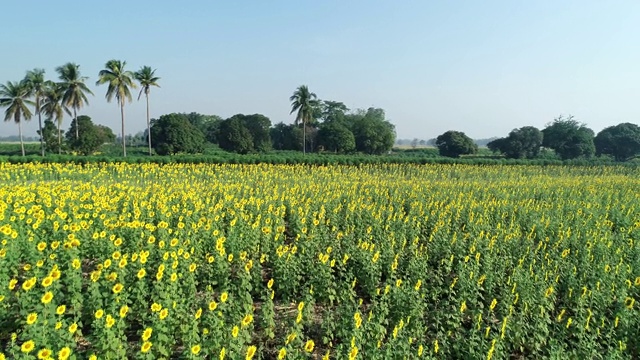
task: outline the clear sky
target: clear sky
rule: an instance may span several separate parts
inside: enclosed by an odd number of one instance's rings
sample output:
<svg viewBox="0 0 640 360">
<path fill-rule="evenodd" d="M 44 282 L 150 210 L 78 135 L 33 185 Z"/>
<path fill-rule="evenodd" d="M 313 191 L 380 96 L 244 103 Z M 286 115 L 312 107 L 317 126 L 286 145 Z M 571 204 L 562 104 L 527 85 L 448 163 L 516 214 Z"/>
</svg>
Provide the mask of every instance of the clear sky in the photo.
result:
<svg viewBox="0 0 640 360">
<path fill-rule="evenodd" d="M 526 1 L 346 0 L 298 1 L 283 0 L 187 1 L 83 1 L 58 0 L 54 1 L 3 1 L 0 82 L 20 80 L 28 68 L 43 67 L 50 79 L 56 79 L 55 67 L 70 61 L 78 63 L 95 95 L 81 112 L 120 133 L 118 107 L 105 101 L 106 86 L 95 87 L 98 72 L 110 58 L 126 60 L 130 71 L 146 65 L 156 68 L 162 88 L 151 90 L 152 117 L 171 112 L 197 112 L 227 117 L 237 113 L 263 113 L 274 122 L 293 122 L 288 98 L 298 85 L 305 84 L 322 99 L 341 101 L 351 108 L 382 107 L 396 127 L 399 138 L 432 138 L 447 130 L 460 130 L 475 138 L 505 136 L 511 129 L 531 124 L 541 128 L 559 114 L 572 114 L 596 131 L 621 122 L 640 123 L 640 0 L 544 0 Z M 145 128 L 145 103 L 135 101 L 126 108 L 127 133 L 134 133 Z M 16 124 L 0 122 L 0 135 L 18 134 Z M 37 120 L 25 126 L 25 136 L 36 136 Z M 71 119 L 65 118 L 64 127 L 68 128 Z"/>
</svg>

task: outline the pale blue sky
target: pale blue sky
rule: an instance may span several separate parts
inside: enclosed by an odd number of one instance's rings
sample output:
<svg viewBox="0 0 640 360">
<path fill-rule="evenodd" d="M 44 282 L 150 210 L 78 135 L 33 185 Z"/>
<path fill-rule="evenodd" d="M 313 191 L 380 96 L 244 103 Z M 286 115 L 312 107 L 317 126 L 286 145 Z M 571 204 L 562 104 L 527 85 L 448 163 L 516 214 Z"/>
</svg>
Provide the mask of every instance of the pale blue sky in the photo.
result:
<svg viewBox="0 0 640 360">
<path fill-rule="evenodd" d="M 572 114 L 597 131 L 620 122 L 640 123 L 640 0 L 431 1 L 423 0 L 378 1 L 374 0 L 273 1 L 81 1 L 60 0 L 31 2 L 4 0 L 2 26 L 3 37 L 0 82 L 20 80 L 28 68 L 44 67 L 49 78 L 56 78 L 55 67 L 69 61 L 79 63 L 95 95 L 82 113 L 120 133 L 118 107 L 103 98 L 107 87 L 95 87 L 98 71 L 112 58 L 126 60 L 131 71 L 145 64 L 157 69 L 162 88 L 151 90 L 152 117 L 171 112 L 197 112 L 227 117 L 237 113 L 264 113 L 274 122 L 292 122 L 288 98 L 297 86 L 305 83 L 322 99 L 342 101 L 351 108 L 382 107 L 396 127 L 399 138 L 432 138 L 447 130 L 460 130 L 475 138 L 506 135 L 513 128 L 530 125 L 541 128 L 559 114 Z M 126 108 L 127 133 L 134 133 L 145 128 L 145 103 L 135 101 Z M 15 123 L 0 123 L 0 135 L 17 134 Z M 34 137 L 37 120 L 27 125 L 25 135 Z"/>
</svg>

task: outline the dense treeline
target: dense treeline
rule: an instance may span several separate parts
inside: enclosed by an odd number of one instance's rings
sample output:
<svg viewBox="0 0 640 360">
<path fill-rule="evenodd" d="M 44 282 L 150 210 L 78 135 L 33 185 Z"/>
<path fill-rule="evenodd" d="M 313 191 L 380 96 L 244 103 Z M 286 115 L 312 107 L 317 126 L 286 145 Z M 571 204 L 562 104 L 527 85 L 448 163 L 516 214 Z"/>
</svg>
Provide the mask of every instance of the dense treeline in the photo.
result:
<svg viewBox="0 0 640 360">
<path fill-rule="evenodd" d="M 120 108 L 121 129 L 119 138 L 108 127 L 93 123 L 88 116 L 77 113 L 88 104 L 88 95 L 94 95 L 86 85 L 87 77 L 81 75 L 79 64 L 69 63 L 56 68 L 59 82 L 46 80 L 44 69 L 35 69 L 28 72 L 23 80 L 0 85 L 0 106 L 5 108 L 5 121 L 13 121 L 18 125 L 22 156 L 26 156 L 21 123 L 37 116 L 39 124 L 38 131 L 41 155 L 70 153 L 88 155 L 95 153 L 105 143 L 118 143 L 122 145 L 122 155 L 127 156 L 127 141 L 136 141 L 130 136 L 125 136 L 125 103 L 133 101 L 131 90 L 139 87 L 138 100 L 145 94 L 147 107 L 146 130 L 138 138 L 148 146 L 148 155 L 201 154 L 208 143 L 216 144 L 223 150 L 240 154 L 265 153 L 274 150 L 285 150 L 324 153 L 381 155 L 392 149 L 396 136 L 395 127 L 386 117 L 383 109 L 375 108 L 351 110 L 342 102 L 319 99 L 306 85 L 299 86 L 291 96 L 291 114 L 295 114 L 294 124 L 278 123 L 274 125 L 269 118 L 261 114 L 238 114 L 226 119 L 213 115 L 178 113 L 166 114 L 154 119 L 150 119 L 149 98 L 151 87 L 159 87 L 159 79 L 151 67 L 143 66 L 136 73 L 126 70 L 126 61 L 109 60 L 98 74 L 97 85 L 107 85 L 106 101 L 116 100 Z M 573 118 L 560 116 L 542 130 L 529 126 L 514 129 L 505 137 L 491 140 L 485 145 L 494 153 L 509 159 L 539 159 L 543 153 L 551 151 L 561 160 L 607 157 L 619 161 L 626 161 L 640 154 L 640 127 L 631 123 L 623 123 L 606 128 L 598 134 Z M 478 144 L 463 132 L 450 130 L 423 144 L 437 147 L 441 156 L 454 158 L 478 153 Z M 73 117 L 69 129 L 63 136 L 62 125 L 65 114 Z M 418 145 L 417 139 L 412 142 L 413 148 Z"/>
<path fill-rule="evenodd" d="M 560 116 L 542 130 L 536 128 L 532 126 L 527 126 L 512 130 L 506 137 L 496 139 L 488 143 L 487 147 L 495 153 L 501 154 L 510 159 L 538 159 L 542 151 L 546 149 L 552 150 L 561 160 L 582 159 L 589 159 L 595 156 L 603 157 L 609 157 L 618 161 L 625 161 L 640 155 L 640 128 L 637 124 L 623 123 L 605 128 L 596 135 L 593 130 L 578 121 L 572 116 L 565 117 Z M 457 157 L 461 155 L 475 154 L 478 148 L 474 141 L 463 133 L 455 131 L 448 131 L 436 139 L 436 144 L 442 156 Z"/>
</svg>

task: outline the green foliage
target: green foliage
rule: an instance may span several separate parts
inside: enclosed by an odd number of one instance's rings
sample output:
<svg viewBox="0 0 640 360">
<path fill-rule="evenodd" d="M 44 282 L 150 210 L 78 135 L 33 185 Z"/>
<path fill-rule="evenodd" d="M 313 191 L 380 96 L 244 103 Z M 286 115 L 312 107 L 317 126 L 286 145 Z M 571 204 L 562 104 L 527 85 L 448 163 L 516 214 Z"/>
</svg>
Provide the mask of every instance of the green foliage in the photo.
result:
<svg viewBox="0 0 640 360">
<path fill-rule="evenodd" d="M 111 102 L 114 96 L 120 106 L 121 118 L 121 132 L 123 152 L 123 156 L 126 156 L 126 141 L 125 122 L 124 107 L 126 101 L 131 102 L 132 100 L 132 96 L 130 90 L 138 86 L 134 83 L 134 74 L 130 71 L 125 70 L 126 61 L 114 60 L 110 60 L 105 64 L 105 68 L 99 72 L 99 78 L 95 85 L 108 84 L 106 96 L 107 101 Z"/>
<path fill-rule="evenodd" d="M 272 147 L 276 150 L 292 150 L 301 151 L 303 144 L 303 134 L 301 128 L 292 124 L 285 124 L 281 122 L 272 127 L 270 130 L 270 136 L 272 140 Z"/>
<path fill-rule="evenodd" d="M 526 126 L 521 128 L 512 130 L 506 138 L 500 138 L 492 141 L 487 144 L 488 148 L 495 152 L 499 152 L 504 153 L 507 158 L 524 158 L 533 159 L 539 155 L 543 139 L 543 133 L 538 129 L 531 126 Z"/>
<path fill-rule="evenodd" d="M 640 319 L 638 309 L 640 254 L 638 238 L 639 199 L 633 195 L 640 184 L 640 169 L 625 166 L 591 167 L 357 165 L 353 166 L 248 165 L 184 166 L 167 157 L 145 157 L 149 161 L 172 161 L 170 165 L 107 163 L 54 165 L 2 165 L 0 196 L 0 216 L 7 220 L 0 228 L 1 244 L 0 291 L 0 338 L 4 340 L 1 351 L 10 359 L 48 358 L 41 349 L 53 349 L 55 359 L 64 345 L 73 350 L 72 359 L 88 359 L 93 352 L 105 359 L 218 359 L 223 346 L 228 359 L 259 358 L 275 358 L 278 353 L 292 359 L 373 359 L 637 359 L 640 352 Z M 342 157 L 331 158 L 378 161 L 387 157 L 362 156 Z M 21 353 L 21 345 L 32 340 L 37 345 L 29 355 Z M 232 160 L 265 157 L 227 154 Z M 323 157 L 297 155 L 303 162 Z M 463 159 L 439 159 L 454 163 Z"/>
<path fill-rule="evenodd" d="M 23 81 L 24 81 L 29 89 L 30 94 L 34 97 L 35 109 L 35 113 L 38 118 L 38 131 L 42 133 L 43 127 L 42 118 L 41 113 L 42 109 L 41 107 L 42 103 L 48 83 L 45 79 L 45 69 L 34 69 L 29 71 L 28 71 Z M 43 139 L 41 137 L 41 155 L 44 156 L 45 154 L 45 147 Z"/>
<path fill-rule="evenodd" d="M 272 146 L 270 134 L 271 122 L 269 118 L 260 114 L 249 115 L 237 114 L 232 117 L 240 120 L 244 126 L 250 133 L 253 141 L 253 150 L 260 152 L 263 152 L 271 150 Z"/>
<path fill-rule="evenodd" d="M 478 146 L 465 133 L 457 131 L 447 131 L 436 138 L 436 145 L 439 151 L 440 155 L 448 157 L 458 158 L 462 155 L 475 154 L 478 150 Z"/>
<path fill-rule="evenodd" d="M 301 123 L 303 126 L 303 152 L 306 152 L 307 148 L 307 128 L 310 124 L 312 126 L 316 123 L 320 105 L 320 102 L 317 98 L 316 94 L 310 91 L 306 85 L 300 85 L 294 92 L 290 98 L 291 106 L 291 114 L 296 112 L 295 124 L 297 125 Z"/>
<path fill-rule="evenodd" d="M 116 136 L 111 128 L 107 127 L 108 126 L 98 124 L 97 126 L 96 124 L 97 130 L 101 133 L 100 136 L 104 139 L 104 143 L 114 143 L 116 140 Z"/>
<path fill-rule="evenodd" d="M 138 71 L 133 74 L 134 78 L 139 84 L 141 88 L 138 97 L 138 101 L 142 95 L 142 94 L 149 95 L 152 86 L 159 87 L 158 81 L 162 78 L 155 76 L 155 70 L 148 66 L 142 66 Z"/>
<path fill-rule="evenodd" d="M 325 101 L 321 101 L 320 105 L 318 108 L 319 112 L 318 117 L 320 119 L 325 123 L 330 122 L 344 122 L 345 117 L 349 110 L 349 109 L 343 102 L 323 100 Z"/>
<path fill-rule="evenodd" d="M 55 124 L 50 120 L 48 119 L 44 121 L 44 125 L 42 131 L 38 130 L 37 132 L 42 138 L 44 142 L 45 146 L 45 151 L 49 153 L 59 153 L 61 150 L 59 141 L 58 130 Z"/>
<path fill-rule="evenodd" d="M 562 116 L 557 118 L 543 130 L 543 146 L 555 150 L 558 155 L 563 159 L 574 159 L 583 157 L 586 158 L 593 156 L 595 152 L 594 137 L 594 132 L 585 125 L 578 122 L 571 115 L 566 118 Z"/>
<path fill-rule="evenodd" d="M 71 63 L 67 63 L 56 68 L 56 71 L 59 75 L 60 82 L 59 84 L 62 95 L 61 103 L 64 108 L 73 110 L 73 117 L 75 118 L 79 109 L 88 104 L 87 94 L 94 95 L 85 83 L 87 77 L 81 75 L 79 64 Z M 76 133 L 76 137 L 78 137 L 80 133 Z"/>
<path fill-rule="evenodd" d="M 595 138 L 594 143 L 596 150 L 596 155 L 611 155 L 618 161 L 623 161 L 640 154 L 640 126 L 630 123 L 622 123 L 617 125 L 608 127 L 599 132 Z"/>
<path fill-rule="evenodd" d="M 251 152 L 254 148 L 254 145 L 252 136 L 248 129 L 246 128 L 241 119 L 232 117 L 221 122 L 217 138 L 219 146 L 224 150 L 237 153 L 244 154 Z"/>
<path fill-rule="evenodd" d="M 341 153 L 347 153 L 355 150 L 355 138 L 352 132 L 348 128 L 336 121 L 335 121 L 322 124 L 318 132 L 318 145 L 323 147 L 329 151 Z"/>
<path fill-rule="evenodd" d="M 5 84 L 0 85 L 0 107 L 6 107 L 4 121 L 13 121 L 18 124 L 22 122 L 22 120 L 28 120 L 32 117 L 32 113 L 28 106 L 35 104 L 30 100 L 28 100 L 30 88 L 27 83 L 23 81 L 19 82 L 12 82 L 10 81 Z"/>
<path fill-rule="evenodd" d="M 180 153 L 194 154 L 203 152 L 205 140 L 203 133 L 189 122 L 188 117 L 184 114 L 171 113 L 173 114 L 162 115 L 159 119 L 153 119 L 151 122 L 151 134 L 153 141 L 153 147 L 158 155 L 172 155 Z"/>
<path fill-rule="evenodd" d="M 194 112 L 186 114 L 181 115 L 185 115 L 190 123 L 204 134 L 206 135 L 208 141 L 216 144 L 215 137 L 209 140 L 209 134 L 212 130 L 217 128 L 222 120 L 222 118 L 216 115 L 206 115 Z"/>
<path fill-rule="evenodd" d="M 271 136 L 270 132 L 271 128 L 271 121 L 266 116 L 259 114 L 248 115 L 240 114 L 236 114 L 230 118 L 221 122 L 217 127 L 217 131 L 214 135 L 221 148 L 227 151 L 244 154 L 255 151 L 261 152 L 265 152 L 272 149 Z"/>
<path fill-rule="evenodd" d="M 386 120 L 384 110 L 379 108 L 370 108 L 365 111 L 362 110 L 355 114 L 350 116 L 345 120 L 350 127 L 355 139 L 356 150 L 362 152 L 369 154 L 381 154 L 391 150 L 395 141 L 395 126 Z"/>
<path fill-rule="evenodd" d="M 22 121 L 30 119 L 32 115 L 31 111 L 27 105 L 35 105 L 29 98 L 31 89 L 28 82 L 24 81 L 16 82 L 8 82 L 0 86 L 0 107 L 6 107 L 4 121 L 13 121 L 18 125 L 22 156 L 26 156 L 24 147 L 22 131 Z"/>
<path fill-rule="evenodd" d="M 94 124 L 89 116 L 81 115 L 76 118 L 76 120 L 72 121 L 71 126 L 65 135 L 67 143 L 70 149 L 84 155 L 89 155 L 95 152 L 105 143 L 114 140 L 115 138 L 112 131 L 104 126 Z M 79 138 L 74 135 L 79 133 Z"/>
</svg>

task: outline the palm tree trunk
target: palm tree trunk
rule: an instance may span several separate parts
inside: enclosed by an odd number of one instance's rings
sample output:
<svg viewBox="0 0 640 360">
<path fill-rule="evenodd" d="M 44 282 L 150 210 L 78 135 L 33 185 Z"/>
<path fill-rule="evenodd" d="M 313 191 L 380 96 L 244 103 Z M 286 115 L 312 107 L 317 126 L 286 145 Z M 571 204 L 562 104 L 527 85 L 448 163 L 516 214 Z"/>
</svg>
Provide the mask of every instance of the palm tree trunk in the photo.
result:
<svg viewBox="0 0 640 360">
<path fill-rule="evenodd" d="M 150 120 L 149 101 L 149 97 L 147 92 L 146 95 L 147 116 L 146 121 L 147 119 L 147 128 L 148 132 L 147 137 L 148 135 L 148 142 L 149 154 L 151 157 L 152 153 L 152 144 L 151 139 L 150 124 Z"/>
<path fill-rule="evenodd" d="M 303 155 L 307 154 L 306 153 L 306 123 L 304 117 L 303 119 Z"/>
<path fill-rule="evenodd" d="M 126 146 L 125 131 L 125 127 L 124 108 L 124 101 L 121 101 L 121 126 L 122 140 L 123 152 L 123 156 L 126 157 Z"/>
<path fill-rule="evenodd" d="M 19 130 L 19 134 L 21 147 L 21 151 L 23 158 L 25 155 L 25 150 L 23 140 L 22 129 L 21 125 L 21 121 L 18 121 Z"/>
<path fill-rule="evenodd" d="M 76 108 L 74 106 L 74 119 L 76 134 L 76 140 L 79 139 L 79 128 L 77 120 Z"/>
<path fill-rule="evenodd" d="M 42 121 L 41 116 L 40 101 L 40 97 L 36 95 L 36 111 L 38 115 L 39 126 L 40 140 L 41 150 L 41 154 L 44 158 L 45 154 L 45 151 L 43 135 Z"/>
<path fill-rule="evenodd" d="M 58 121 L 58 154 L 61 154 L 61 123 L 62 122 Z"/>
</svg>

